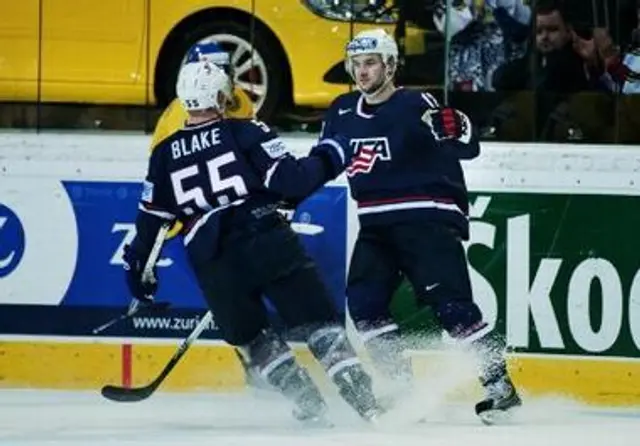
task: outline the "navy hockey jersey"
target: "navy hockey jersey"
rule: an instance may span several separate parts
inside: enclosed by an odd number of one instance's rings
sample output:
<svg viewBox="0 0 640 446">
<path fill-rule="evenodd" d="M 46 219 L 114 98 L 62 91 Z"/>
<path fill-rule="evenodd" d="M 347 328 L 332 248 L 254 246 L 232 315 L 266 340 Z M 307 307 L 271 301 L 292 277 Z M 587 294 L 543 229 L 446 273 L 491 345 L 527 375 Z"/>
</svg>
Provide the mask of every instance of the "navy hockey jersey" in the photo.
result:
<svg viewBox="0 0 640 446">
<path fill-rule="evenodd" d="M 160 143 L 150 158 L 136 223 L 137 236 L 131 246 L 142 256 L 147 256 L 162 222 L 178 219 L 184 223 L 182 234 L 191 258 L 213 255 L 220 229 L 220 216 L 233 209 L 234 225 L 241 224 L 276 212 L 278 202 L 282 200 L 300 201 L 341 172 L 345 163 L 343 147 L 333 139 L 322 141 L 313 148 L 309 157 L 297 159 L 288 152 L 284 141 L 260 121 L 227 119 L 206 122 L 198 125 L 187 125 Z"/>
<path fill-rule="evenodd" d="M 463 172 L 460 162 L 460 158 L 473 158 L 479 154 L 479 143 L 474 135 L 467 141 L 437 139 L 430 124 L 429 112 L 439 108 L 437 101 L 430 94 L 400 88 L 384 103 L 373 105 L 366 104 L 363 96 L 358 92 L 352 92 L 338 97 L 328 110 L 320 138 L 326 138 L 338 133 L 348 137 L 355 156 L 346 171 L 352 197 L 357 202 L 360 225 L 385 224 L 420 219 L 431 221 L 439 221 L 458 229 L 463 238 L 468 238 L 468 196 Z"/>
</svg>

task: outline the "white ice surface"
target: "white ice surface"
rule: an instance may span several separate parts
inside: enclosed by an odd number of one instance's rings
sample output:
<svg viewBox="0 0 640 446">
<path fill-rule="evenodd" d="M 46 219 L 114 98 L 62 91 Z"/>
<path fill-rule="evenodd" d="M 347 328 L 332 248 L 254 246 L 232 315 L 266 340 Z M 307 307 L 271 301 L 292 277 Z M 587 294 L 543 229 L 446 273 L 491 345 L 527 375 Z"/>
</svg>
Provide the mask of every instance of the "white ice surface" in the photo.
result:
<svg viewBox="0 0 640 446">
<path fill-rule="evenodd" d="M 413 404 L 402 417 L 393 415 L 376 427 L 361 422 L 342 402 L 330 399 L 335 427 L 331 429 L 305 429 L 290 418 L 289 407 L 278 398 L 245 394 L 225 395 L 209 393 L 197 394 L 158 394 L 141 403 L 115 403 L 102 399 L 98 392 L 75 392 L 24 390 L 1 390 L 0 395 L 0 446 L 103 446 L 107 445 L 154 446 L 176 445 L 183 446 L 397 446 L 494 446 L 498 445 L 527 446 L 559 445 L 568 446 L 599 446 L 640 445 L 640 412 L 632 410 L 592 409 L 557 401 L 530 400 L 510 425 L 485 427 L 474 417 L 468 404 Z M 407 414 L 417 415 L 421 410 L 429 421 L 416 425 Z"/>
</svg>

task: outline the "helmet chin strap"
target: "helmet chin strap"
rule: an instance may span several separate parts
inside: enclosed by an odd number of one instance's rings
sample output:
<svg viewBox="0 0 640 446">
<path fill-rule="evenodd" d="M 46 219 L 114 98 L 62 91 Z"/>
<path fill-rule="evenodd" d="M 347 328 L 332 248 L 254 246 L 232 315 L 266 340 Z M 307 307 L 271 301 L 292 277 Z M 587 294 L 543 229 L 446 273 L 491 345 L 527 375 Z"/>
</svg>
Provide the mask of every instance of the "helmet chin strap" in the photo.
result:
<svg viewBox="0 0 640 446">
<path fill-rule="evenodd" d="M 380 97 L 382 92 L 389 86 L 393 79 L 392 77 L 385 76 L 386 78 L 380 85 L 378 88 L 371 92 L 365 92 L 360 90 L 365 97 L 366 101 L 371 104 L 375 104 L 384 101 Z"/>
<path fill-rule="evenodd" d="M 383 102 L 387 98 L 381 99 L 380 97 L 382 92 L 384 92 L 388 86 L 392 83 L 393 79 L 393 70 L 386 68 L 384 75 L 384 79 L 382 83 L 374 90 L 370 92 L 366 92 L 359 88 L 361 92 L 365 97 L 366 101 L 371 104 Z"/>
</svg>

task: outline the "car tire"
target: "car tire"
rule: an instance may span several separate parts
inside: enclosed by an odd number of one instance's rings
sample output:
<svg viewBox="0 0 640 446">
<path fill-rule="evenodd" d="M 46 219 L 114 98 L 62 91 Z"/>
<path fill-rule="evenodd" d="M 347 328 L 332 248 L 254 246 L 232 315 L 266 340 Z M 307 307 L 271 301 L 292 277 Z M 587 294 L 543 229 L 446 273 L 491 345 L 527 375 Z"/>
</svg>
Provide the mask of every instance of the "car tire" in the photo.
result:
<svg viewBox="0 0 640 446">
<path fill-rule="evenodd" d="M 238 57 L 234 64 L 236 85 L 245 90 L 254 102 L 258 118 L 268 122 L 274 117 L 285 96 L 287 65 L 278 46 L 270 35 L 258 27 L 254 27 L 253 34 L 255 44 L 251 53 L 251 37 L 252 31 L 249 25 L 228 20 L 202 23 L 175 41 L 167 56 L 160 60 L 158 68 L 160 85 L 157 91 L 159 105 L 164 106 L 176 97 L 175 86 L 178 73 L 189 49 L 198 42 L 209 40 L 215 40 L 226 50 L 232 53 L 232 62 L 235 50 Z M 241 72 L 238 68 L 243 69 L 250 65 L 250 70 Z"/>
</svg>

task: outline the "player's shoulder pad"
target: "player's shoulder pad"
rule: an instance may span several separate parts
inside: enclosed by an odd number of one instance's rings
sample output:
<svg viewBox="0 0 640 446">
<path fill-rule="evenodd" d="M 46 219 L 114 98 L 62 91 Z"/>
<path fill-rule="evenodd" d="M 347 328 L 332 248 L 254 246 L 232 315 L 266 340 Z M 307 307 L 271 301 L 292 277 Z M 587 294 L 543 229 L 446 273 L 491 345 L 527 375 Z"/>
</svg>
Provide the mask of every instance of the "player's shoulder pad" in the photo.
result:
<svg viewBox="0 0 640 446">
<path fill-rule="evenodd" d="M 428 92 L 403 88 L 399 91 L 402 107 L 405 112 L 405 115 L 411 119 L 417 118 L 421 122 L 430 125 L 432 112 L 441 108 L 441 107 L 436 98 Z"/>
<path fill-rule="evenodd" d="M 250 149 L 259 146 L 272 158 L 279 158 L 288 152 L 284 142 L 275 131 L 271 129 L 268 125 L 261 121 L 254 119 L 232 119 L 228 121 L 232 128 L 233 133 L 239 145 L 242 150 Z"/>
<path fill-rule="evenodd" d="M 156 144 L 149 155 L 149 167 L 153 166 L 154 169 L 157 169 L 160 164 L 162 163 L 166 153 L 170 153 L 170 147 L 171 143 L 175 138 L 175 132 L 160 141 Z"/>
<path fill-rule="evenodd" d="M 356 90 L 351 92 L 345 93 L 340 95 L 333 100 L 328 109 L 327 114 L 329 116 L 338 113 L 338 110 L 343 109 L 354 109 L 357 105 L 358 100 L 361 94 L 359 91 Z"/>
<path fill-rule="evenodd" d="M 150 158 L 156 157 L 160 157 L 163 153 L 168 151 L 172 141 L 175 140 L 177 134 L 180 133 L 180 130 L 170 133 L 156 143 L 151 149 Z"/>
<path fill-rule="evenodd" d="M 169 135 L 170 136 L 165 136 L 161 139 L 152 143 L 150 147 L 149 152 L 150 156 L 154 153 L 161 149 L 165 144 L 164 144 L 166 140 L 171 136 Z"/>
<path fill-rule="evenodd" d="M 431 94 L 425 91 L 412 89 L 403 88 L 397 92 L 401 95 L 402 101 L 410 108 L 415 108 L 422 113 L 423 112 L 429 109 L 437 109 L 441 107 L 437 99 Z"/>
</svg>

